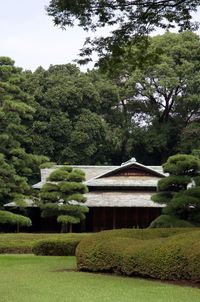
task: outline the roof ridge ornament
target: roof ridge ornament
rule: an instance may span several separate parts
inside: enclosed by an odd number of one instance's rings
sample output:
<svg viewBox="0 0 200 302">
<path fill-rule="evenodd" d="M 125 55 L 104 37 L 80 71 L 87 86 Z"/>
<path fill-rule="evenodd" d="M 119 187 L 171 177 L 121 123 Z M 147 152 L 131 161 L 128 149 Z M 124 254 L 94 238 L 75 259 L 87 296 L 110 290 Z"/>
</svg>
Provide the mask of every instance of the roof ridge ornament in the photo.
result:
<svg viewBox="0 0 200 302">
<path fill-rule="evenodd" d="M 136 163 L 137 161 L 135 157 L 132 157 L 131 159 L 121 164 L 121 166 L 126 165 L 132 163 Z"/>
</svg>

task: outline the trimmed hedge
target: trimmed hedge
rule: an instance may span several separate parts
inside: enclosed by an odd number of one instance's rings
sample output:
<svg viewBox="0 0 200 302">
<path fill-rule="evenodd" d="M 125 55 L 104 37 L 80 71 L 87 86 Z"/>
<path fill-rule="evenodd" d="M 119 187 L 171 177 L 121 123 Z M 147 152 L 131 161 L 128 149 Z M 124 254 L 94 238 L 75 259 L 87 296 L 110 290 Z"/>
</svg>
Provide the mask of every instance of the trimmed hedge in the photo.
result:
<svg viewBox="0 0 200 302">
<path fill-rule="evenodd" d="M 84 239 L 81 241 L 76 250 L 77 264 L 79 270 L 96 271 L 113 272 L 130 276 L 138 276 L 147 277 L 165 280 L 189 280 L 198 282 L 200 279 L 200 230 L 183 229 L 186 231 L 175 229 L 170 233 L 170 229 L 164 230 L 160 230 L 160 233 L 153 229 L 152 230 L 143 230 L 143 232 L 138 232 L 140 236 L 135 237 L 136 232 L 133 230 L 131 238 L 130 231 L 103 232 Z M 145 238 L 145 231 L 146 231 L 146 238 Z"/>
<path fill-rule="evenodd" d="M 145 229 L 134 229 L 128 228 L 130 229 L 120 229 L 108 230 L 93 234 L 93 236 L 111 238 L 111 237 L 132 238 L 145 240 L 150 239 L 160 238 L 164 238 L 179 234 L 190 232 L 193 230 L 197 230 L 196 228 L 190 229 L 192 228 L 163 228 L 149 229 L 151 228 Z"/>
<path fill-rule="evenodd" d="M 73 239 L 69 239 L 67 240 L 44 240 L 37 243 L 33 247 L 32 251 L 35 255 L 39 255 L 56 256 L 74 256 L 76 248 L 80 241 L 80 240 Z"/>
<path fill-rule="evenodd" d="M 88 236 L 90 236 L 90 234 L 82 233 L 63 233 L 55 234 L 48 233 L 50 234 L 34 233 L 0 233 L 0 254 L 5 253 L 12 253 L 17 254 L 32 253 L 32 249 L 34 245 L 41 241 L 45 240 L 66 241 L 70 240 L 79 242 L 84 238 Z"/>
<path fill-rule="evenodd" d="M 25 246 L 20 245 L 14 246 L 10 246 L 6 245 L 4 246 L 0 245 L 0 254 L 31 254 L 32 252 L 32 246 L 25 245 Z"/>
</svg>

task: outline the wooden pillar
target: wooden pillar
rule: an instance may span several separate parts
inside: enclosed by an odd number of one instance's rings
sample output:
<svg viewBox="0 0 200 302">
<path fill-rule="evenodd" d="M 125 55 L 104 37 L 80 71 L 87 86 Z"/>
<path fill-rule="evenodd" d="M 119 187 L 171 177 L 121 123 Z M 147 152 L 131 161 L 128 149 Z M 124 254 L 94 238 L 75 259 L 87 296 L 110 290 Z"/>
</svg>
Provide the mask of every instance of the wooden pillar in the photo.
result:
<svg viewBox="0 0 200 302">
<path fill-rule="evenodd" d="M 137 229 L 139 225 L 138 220 L 138 208 L 136 207 L 134 208 L 135 212 L 135 216 L 134 214 L 135 218 L 135 226 Z"/>
<path fill-rule="evenodd" d="M 114 206 L 113 211 L 113 229 L 117 228 L 116 227 L 116 209 Z"/>
<path fill-rule="evenodd" d="M 129 227 L 127 225 L 128 216 L 127 218 L 128 214 L 128 208 L 127 207 L 123 208 L 125 209 L 125 213 L 124 217 L 125 219 L 124 224 L 125 222 L 125 228 Z"/>
<path fill-rule="evenodd" d="M 106 228 L 106 209 L 104 206 L 103 211 L 103 230 L 107 229 Z"/>
</svg>

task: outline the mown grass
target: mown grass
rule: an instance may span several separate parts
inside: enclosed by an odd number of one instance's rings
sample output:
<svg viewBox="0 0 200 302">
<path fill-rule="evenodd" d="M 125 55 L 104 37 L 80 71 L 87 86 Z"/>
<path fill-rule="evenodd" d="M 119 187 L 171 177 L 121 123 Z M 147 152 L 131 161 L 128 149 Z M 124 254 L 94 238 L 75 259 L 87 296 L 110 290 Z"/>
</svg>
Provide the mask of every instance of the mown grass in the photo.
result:
<svg viewBox="0 0 200 302">
<path fill-rule="evenodd" d="M 97 274 L 87 273 L 72 271 L 76 266 L 75 261 L 75 257 L 54 257 L 26 255 L 0 255 L 0 301 L 3 302 L 84 302 L 189 302 L 200 302 L 200 290 L 195 288 L 185 287 L 170 285 L 158 282 L 150 281 L 139 279 Z"/>
<path fill-rule="evenodd" d="M 89 236 L 89 234 L 79 233 L 58 234 L 52 234 L 22 233 L 0 233 L 0 253 L 32 253 L 32 248 L 34 244 L 41 240 L 46 239 L 64 239 L 62 240 L 69 239 L 80 239 L 80 240 L 86 236 Z"/>
</svg>

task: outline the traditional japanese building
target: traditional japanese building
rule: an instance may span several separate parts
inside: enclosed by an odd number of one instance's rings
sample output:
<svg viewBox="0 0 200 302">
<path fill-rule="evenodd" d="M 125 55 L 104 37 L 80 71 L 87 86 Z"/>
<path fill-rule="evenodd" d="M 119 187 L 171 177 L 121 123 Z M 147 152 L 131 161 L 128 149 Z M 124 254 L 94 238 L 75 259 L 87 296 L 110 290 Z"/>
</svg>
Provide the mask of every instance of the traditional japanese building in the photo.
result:
<svg viewBox="0 0 200 302">
<path fill-rule="evenodd" d="M 73 225 L 73 231 L 85 231 L 89 232 L 117 228 L 143 228 L 148 227 L 151 222 L 160 214 L 163 206 L 152 201 L 151 196 L 156 190 L 158 180 L 164 177 L 161 166 L 145 166 L 139 163 L 134 158 L 120 166 L 71 166 L 74 168 L 78 168 L 85 172 L 86 178 L 85 184 L 88 186 L 89 192 L 86 194 L 87 200 L 85 204 L 89 207 L 89 212 L 87 215 L 86 220 L 79 225 Z M 47 178 L 58 166 L 51 168 L 41 169 L 41 181 L 33 186 L 36 189 L 40 189 L 45 182 Z M 57 230 L 55 226 L 52 226 L 57 223 L 55 221 L 50 228 L 51 221 L 46 220 L 46 222 L 41 224 L 41 231 L 44 230 Z"/>
</svg>

